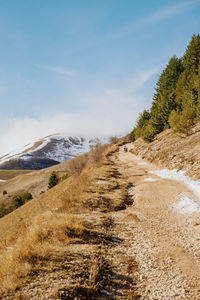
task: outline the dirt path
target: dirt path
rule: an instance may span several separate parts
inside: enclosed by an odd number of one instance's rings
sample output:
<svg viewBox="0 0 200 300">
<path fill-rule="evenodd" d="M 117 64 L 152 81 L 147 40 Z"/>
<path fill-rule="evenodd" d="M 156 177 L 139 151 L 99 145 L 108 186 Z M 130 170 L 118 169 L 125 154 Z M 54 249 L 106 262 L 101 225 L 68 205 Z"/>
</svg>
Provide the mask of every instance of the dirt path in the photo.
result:
<svg viewBox="0 0 200 300">
<path fill-rule="evenodd" d="M 86 193 L 84 201 L 86 206 L 90 207 L 90 213 L 78 214 L 86 224 L 87 229 L 83 235 L 73 243 L 49 255 L 49 259 L 42 264 L 40 269 L 13 295 L 8 295 L 5 299 L 90 299 L 140 299 L 151 300 L 166 299 L 171 300 L 200 299 L 200 222 L 199 213 L 185 213 L 175 208 L 180 194 L 184 194 L 189 197 L 195 197 L 185 184 L 173 180 L 163 179 L 148 172 L 157 168 L 153 165 L 142 161 L 129 152 L 124 154 L 122 146 L 119 150 L 108 156 L 104 166 L 99 171 L 96 178 Z"/>
<path fill-rule="evenodd" d="M 174 180 L 162 179 L 154 175 L 148 174 L 148 172 L 156 167 L 150 164 L 142 162 L 131 153 L 123 153 L 123 149 L 120 149 L 116 164 L 124 179 L 128 180 L 134 186 L 131 190 L 134 198 L 134 202 L 132 206 L 123 211 L 111 214 L 117 225 L 115 229 L 119 231 L 118 237 L 124 239 L 124 253 L 133 257 L 138 264 L 139 267 L 135 274 L 137 274 L 137 280 L 136 288 L 142 299 L 200 299 L 200 225 L 198 217 L 200 213 L 182 213 L 181 211 L 174 209 L 179 195 L 184 193 L 185 195 L 194 196 L 187 186 Z M 153 181 L 145 181 L 148 178 Z"/>
</svg>

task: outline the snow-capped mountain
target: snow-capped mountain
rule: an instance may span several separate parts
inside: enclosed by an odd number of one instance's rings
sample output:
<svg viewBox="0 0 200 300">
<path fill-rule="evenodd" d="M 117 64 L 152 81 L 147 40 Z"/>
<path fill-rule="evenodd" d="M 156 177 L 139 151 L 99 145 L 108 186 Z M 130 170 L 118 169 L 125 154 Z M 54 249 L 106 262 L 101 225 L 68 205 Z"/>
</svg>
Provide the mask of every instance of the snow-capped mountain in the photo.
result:
<svg viewBox="0 0 200 300">
<path fill-rule="evenodd" d="M 21 149 L 15 150 L 11 153 L 9 153 L 0 158 L 0 169 L 41 169 L 64 161 L 70 159 L 87 152 L 99 141 L 104 144 L 108 139 L 103 138 L 99 139 L 98 138 L 80 137 L 74 137 L 57 134 L 58 135 L 51 135 L 39 140 L 34 143 L 26 145 Z"/>
</svg>

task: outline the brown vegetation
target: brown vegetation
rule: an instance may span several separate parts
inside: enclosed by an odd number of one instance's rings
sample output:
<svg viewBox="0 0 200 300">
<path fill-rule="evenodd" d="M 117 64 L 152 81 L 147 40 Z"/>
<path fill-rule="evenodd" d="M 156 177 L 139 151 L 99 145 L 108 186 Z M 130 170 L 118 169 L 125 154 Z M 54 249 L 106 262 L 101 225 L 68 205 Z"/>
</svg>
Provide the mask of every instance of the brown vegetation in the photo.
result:
<svg viewBox="0 0 200 300">
<path fill-rule="evenodd" d="M 20 280 L 33 270 L 44 258 L 49 256 L 50 252 L 57 247 L 70 243 L 70 236 L 73 232 L 73 236 L 79 235 L 83 229 L 81 222 L 74 216 L 67 214 L 46 212 L 35 217 L 31 225 L 26 227 L 26 232 L 25 236 L 20 236 L 14 246 L 8 247 L 1 255 L 0 283 L 1 287 L 1 292 L 7 292 L 16 288 L 20 284 Z"/>
<path fill-rule="evenodd" d="M 14 212 L 1 219 L 2 229 L 9 224 L 10 228 L 1 235 L 1 254 L 0 261 L 1 265 L 0 276 L 0 287 L 1 294 L 15 289 L 20 286 L 28 274 L 39 268 L 42 261 L 50 255 L 51 251 L 64 247 L 75 239 L 80 239 L 81 235 L 84 231 L 84 225 L 79 217 L 71 214 L 79 212 L 88 211 L 85 205 L 84 194 L 89 187 L 95 175 L 95 167 L 100 165 L 103 160 L 105 151 L 107 147 L 98 144 L 87 154 L 81 156 L 68 163 L 68 174 L 72 175 L 50 190 L 44 193 Z M 91 278 L 90 281 L 94 281 L 93 285 L 96 285 L 95 280 Z"/>
</svg>

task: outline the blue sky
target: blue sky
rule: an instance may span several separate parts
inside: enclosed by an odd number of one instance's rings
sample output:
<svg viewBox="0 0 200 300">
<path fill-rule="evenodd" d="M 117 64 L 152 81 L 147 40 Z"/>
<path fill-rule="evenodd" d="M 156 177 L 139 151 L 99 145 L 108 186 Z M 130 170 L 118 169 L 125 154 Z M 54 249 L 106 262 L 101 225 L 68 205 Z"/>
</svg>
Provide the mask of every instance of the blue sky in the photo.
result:
<svg viewBox="0 0 200 300">
<path fill-rule="evenodd" d="M 59 131 L 74 134 L 103 135 L 128 133 L 132 128 L 139 112 L 151 105 L 153 89 L 160 73 L 172 55 L 182 56 L 193 33 L 200 33 L 200 0 L 181 1 L 133 0 L 31 0 L 0 0 L 0 101 L 1 105 L 0 114 L 1 123 L 0 134 L 1 142 L 0 153 L 6 151 L 15 144 L 28 142 L 35 138 Z"/>
</svg>

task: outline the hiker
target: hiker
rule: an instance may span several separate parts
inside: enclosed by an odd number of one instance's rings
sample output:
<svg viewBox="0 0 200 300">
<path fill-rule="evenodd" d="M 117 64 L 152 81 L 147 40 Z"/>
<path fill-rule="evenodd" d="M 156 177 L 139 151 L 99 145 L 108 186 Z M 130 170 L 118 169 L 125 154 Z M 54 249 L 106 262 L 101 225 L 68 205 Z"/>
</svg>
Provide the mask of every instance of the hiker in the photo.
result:
<svg viewBox="0 0 200 300">
<path fill-rule="evenodd" d="M 125 154 L 127 151 L 128 153 L 128 150 L 125 144 L 124 149 Z"/>
</svg>

